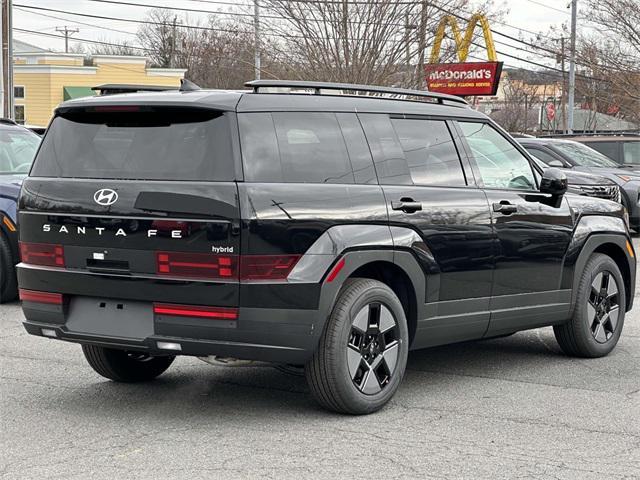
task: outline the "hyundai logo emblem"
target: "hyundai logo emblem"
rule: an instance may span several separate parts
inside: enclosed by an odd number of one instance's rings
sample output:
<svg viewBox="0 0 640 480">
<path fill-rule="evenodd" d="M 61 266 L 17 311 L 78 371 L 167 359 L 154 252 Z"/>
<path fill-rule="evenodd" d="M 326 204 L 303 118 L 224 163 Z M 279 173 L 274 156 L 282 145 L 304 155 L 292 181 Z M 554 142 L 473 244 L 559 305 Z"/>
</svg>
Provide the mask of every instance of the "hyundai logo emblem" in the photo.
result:
<svg viewBox="0 0 640 480">
<path fill-rule="evenodd" d="M 97 204 L 105 206 L 109 206 L 113 204 L 118 200 L 118 196 L 117 192 L 111 189 L 106 188 L 98 190 L 94 193 L 94 200 Z"/>
</svg>

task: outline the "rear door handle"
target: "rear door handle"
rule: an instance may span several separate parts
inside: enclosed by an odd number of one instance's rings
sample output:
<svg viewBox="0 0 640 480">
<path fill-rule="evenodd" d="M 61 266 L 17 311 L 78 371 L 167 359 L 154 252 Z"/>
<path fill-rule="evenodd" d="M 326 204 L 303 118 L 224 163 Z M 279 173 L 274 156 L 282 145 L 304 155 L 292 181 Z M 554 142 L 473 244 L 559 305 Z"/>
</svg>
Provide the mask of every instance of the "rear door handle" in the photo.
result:
<svg viewBox="0 0 640 480">
<path fill-rule="evenodd" d="M 417 202 L 410 198 L 402 198 L 399 202 L 393 201 L 391 203 L 392 210 L 402 211 L 406 213 L 413 213 L 417 211 L 422 211 L 422 202 Z"/>
<path fill-rule="evenodd" d="M 498 203 L 493 203 L 493 211 L 499 213 L 501 213 L 507 215 L 518 212 L 517 211 L 517 205 L 514 205 L 507 201 L 502 201 Z"/>
</svg>

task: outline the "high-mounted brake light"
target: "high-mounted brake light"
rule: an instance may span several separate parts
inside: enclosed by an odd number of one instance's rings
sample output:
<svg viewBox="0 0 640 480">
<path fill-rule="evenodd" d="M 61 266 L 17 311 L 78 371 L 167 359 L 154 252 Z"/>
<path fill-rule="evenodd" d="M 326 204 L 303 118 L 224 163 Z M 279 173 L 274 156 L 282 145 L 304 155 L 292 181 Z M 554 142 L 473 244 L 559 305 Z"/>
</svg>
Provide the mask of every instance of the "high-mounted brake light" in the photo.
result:
<svg viewBox="0 0 640 480">
<path fill-rule="evenodd" d="M 241 280 L 247 280 L 251 281 L 258 280 L 285 280 L 300 258 L 300 255 L 249 255 L 247 256 L 241 256 L 240 276 Z"/>
<path fill-rule="evenodd" d="M 136 112 L 140 111 L 140 107 L 132 105 L 107 105 L 103 106 L 98 106 L 94 107 L 94 112 Z"/>
<path fill-rule="evenodd" d="M 65 267 L 64 254 L 64 249 L 62 245 L 54 244 L 33 243 L 25 242 L 19 242 L 21 261 L 28 264 L 61 267 Z"/>
<path fill-rule="evenodd" d="M 238 260 L 236 255 L 222 255 L 199 253 L 169 252 L 157 252 L 156 256 L 157 260 L 157 273 L 161 275 L 169 275 L 206 278 L 219 279 L 237 279 L 238 273 Z"/>
<path fill-rule="evenodd" d="M 237 320 L 238 316 L 238 308 L 218 307 L 194 306 L 173 304 L 155 303 L 153 305 L 153 310 L 154 314 L 159 315 L 206 318 L 216 320 Z"/>
<path fill-rule="evenodd" d="M 38 303 L 53 304 L 61 305 L 63 302 L 63 295 L 58 293 L 46 292 L 29 290 L 23 289 L 19 289 L 19 297 L 21 301 L 25 301 Z"/>
</svg>

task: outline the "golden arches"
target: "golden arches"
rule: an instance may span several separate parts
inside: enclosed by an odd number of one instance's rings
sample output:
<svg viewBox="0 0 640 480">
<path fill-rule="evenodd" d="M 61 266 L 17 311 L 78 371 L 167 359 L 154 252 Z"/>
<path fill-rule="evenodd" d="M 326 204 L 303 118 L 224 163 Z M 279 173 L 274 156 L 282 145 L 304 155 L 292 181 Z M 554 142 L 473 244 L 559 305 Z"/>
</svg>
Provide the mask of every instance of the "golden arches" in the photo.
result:
<svg viewBox="0 0 640 480">
<path fill-rule="evenodd" d="M 459 62 L 465 62 L 468 56 L 475 29 L 479 22 L 482 28 L 489 61 L 493 62 L 497 61 L 497 57 L 490 27 L 487 19 L 483 14 L 477 13 L 471 17 L 467 27 L 463 38 L 455 17 L 448 15 L 444 16 L 440 22 L 437 29 L 429 63 L 439 63 L 441 45 L 444 38 L 446 25 L 450 25 L 456 46 Z"/>
</svg>

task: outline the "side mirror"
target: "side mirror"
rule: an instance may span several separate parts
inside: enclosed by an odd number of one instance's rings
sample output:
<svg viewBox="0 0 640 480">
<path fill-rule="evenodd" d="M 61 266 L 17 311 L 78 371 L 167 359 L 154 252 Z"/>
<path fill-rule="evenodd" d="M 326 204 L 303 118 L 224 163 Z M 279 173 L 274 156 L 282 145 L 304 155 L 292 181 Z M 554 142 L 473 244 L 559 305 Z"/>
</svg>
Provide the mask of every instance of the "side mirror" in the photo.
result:
<svg viewBox="0 0 640 480">
<path fill-rule="evenodd" d="M 550 161 L 549 161 L 547 165 L 550 167 L 559 168 L 563 168 L 564 166 L 564 165 L 561 160 L 554 159 Z"/>
<path fill-rule="evenodd" d="M 548 168 L 543 172 L 540 187 L 540 192 L 557 196 L 562 196 L 567 192 L 568 184 L 566 175 L 561 170 L 554 168 Z"/>
</svg>

